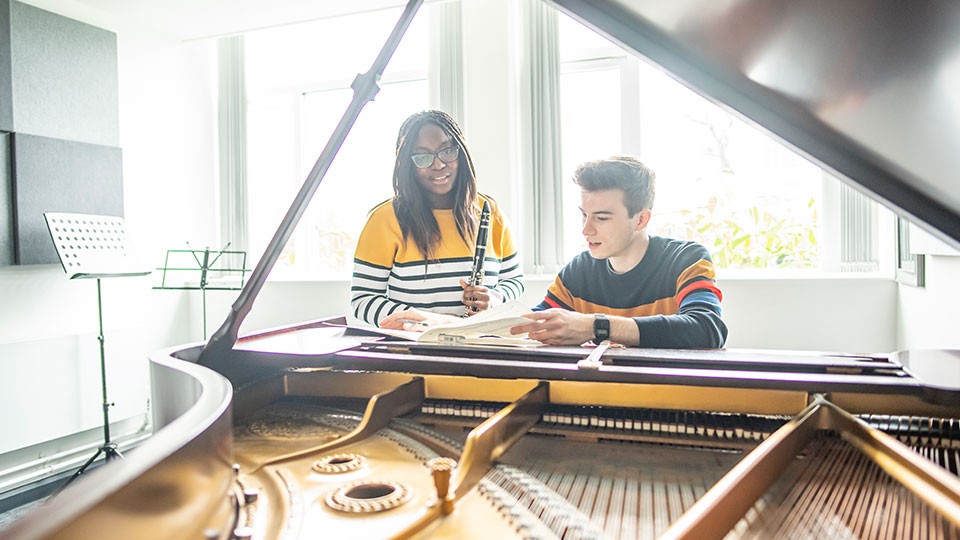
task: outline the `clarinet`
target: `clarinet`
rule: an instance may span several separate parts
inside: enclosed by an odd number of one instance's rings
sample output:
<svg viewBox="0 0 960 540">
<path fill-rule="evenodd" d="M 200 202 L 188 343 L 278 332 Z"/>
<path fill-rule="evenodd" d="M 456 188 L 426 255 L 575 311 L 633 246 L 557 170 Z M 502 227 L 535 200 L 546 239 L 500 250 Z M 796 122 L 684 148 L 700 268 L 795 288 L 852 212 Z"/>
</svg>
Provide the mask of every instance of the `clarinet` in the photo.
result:
<svg viewBox="0 0 960 540">
<path fill-rule="evenodd" d="M 476 241 L 476 245 L 472 268 L 470 276 L 468 280 L 468 285 L 472 286 L 477 285 L 482 285 L 484 273 L 483 267 L 487 242 L 490 219 L 490 209 L 488 201 L 484 201 L 481 213 L 480 221 Z M 466 306 L 462 317 L 466 317 L 476 310 L 476 307 Z"/>
</svg>

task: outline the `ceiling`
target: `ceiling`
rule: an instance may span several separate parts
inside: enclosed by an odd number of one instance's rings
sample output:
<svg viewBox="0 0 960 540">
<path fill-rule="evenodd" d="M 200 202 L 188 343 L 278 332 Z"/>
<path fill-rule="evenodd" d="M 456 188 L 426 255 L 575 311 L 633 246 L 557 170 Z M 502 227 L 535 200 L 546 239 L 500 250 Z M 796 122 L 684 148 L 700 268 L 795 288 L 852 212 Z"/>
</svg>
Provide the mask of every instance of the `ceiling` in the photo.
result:
<svg viewBox="0 0 960 540">
<path fill-rule="evenodd" d="M 164 0 L 23 0 L 29 4 L 69 16 L 86 15 L 83 19 L 95 18 L 116 24 L 129 23 L 146 26 L 180 40 L 191 40 L 222 36 L 254 29 L 270 27 L 356 12 L 373 10 L 404 5 L 402 0 Z"/>
</svg>

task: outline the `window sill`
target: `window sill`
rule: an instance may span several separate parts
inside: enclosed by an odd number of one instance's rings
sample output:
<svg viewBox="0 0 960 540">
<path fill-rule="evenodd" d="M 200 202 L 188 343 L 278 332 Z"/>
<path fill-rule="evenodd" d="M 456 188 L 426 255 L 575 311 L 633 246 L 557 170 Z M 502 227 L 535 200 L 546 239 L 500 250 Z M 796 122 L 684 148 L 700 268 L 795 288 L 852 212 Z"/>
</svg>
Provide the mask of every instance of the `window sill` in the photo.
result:
<svg viewBox="0 0 960 540">
<path fill-rule="evenodd" d="M 721 281 L 768 281 L 789 280 L 804 281 L 833 280 L 863 280 L 894 281 L 894 275 L 885 272 L 859 273 L 852 272 L 784 271 L 721 270 L 717 272 L 717 279 Z M 289 276 L 290 277 L 268 278 L 268 283 L 276 283 L 293 284 L 328 283 L 332 285 L 350 285 L 352 279 L 343 277 L 325 277 L 309 278 Z M 239 287 L 241 281 L 237 278 L 231 279 L 214 279 L 208 282 L 209 287 Z M 524 279 L 530 283 L 553 282 L 556 274 L 525 274 Z M 199 281 L 184 281 L 178 286 L 199 286 Z M 250 281 L 248 277 L 244 282 Z"/>
<path fill-rule="evenodd" d="M 882 272 L 830 272 L 808 271 L 762 271 L 740 270 L 719 270 L 717 274 L 717 279 L 723 281 L 735 280 L 739 281 L 762 280 L 766 281 L 787 280 L 808 280 L 812 281 L 821 280 L 880 280 L 893 281 L 895 277 L 892 273 Z M 524 276 L 527 282 L 552 281 L 556 278 L 556 274 L 537 274 L 531 275 L 528 274 Z"/>
<path fill-rule="evenodd" d="M 868 280 L 893 281 L 896 277 L 890 272 L 832 272 L 810 271 L 788 271 L 784 270 L 774 271 L 728 270 L 718 270 L 717 279 L 723 281 L 737 281 L 760 280 L 766 281 L 789 280 L 807 280 L 811 281 L 824 280 Z"/>
</svg>

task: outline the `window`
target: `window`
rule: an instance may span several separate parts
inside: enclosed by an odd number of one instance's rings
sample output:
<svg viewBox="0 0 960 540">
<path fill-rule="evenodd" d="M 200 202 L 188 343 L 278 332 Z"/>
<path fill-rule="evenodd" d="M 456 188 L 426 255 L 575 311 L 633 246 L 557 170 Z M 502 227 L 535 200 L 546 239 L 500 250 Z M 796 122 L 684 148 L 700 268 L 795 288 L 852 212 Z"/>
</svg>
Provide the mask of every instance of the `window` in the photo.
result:
<svg viewBox="0 0 960 540">
<path fill-rule="evenodd" d="M 881 251 L 880 230 L 894 237 L 891 215 L 776 141 L 560 13 L 559 18 L 559 77 L 553 64 L 542 70 L 559 89 L 560 141 L 537 133 L 529 139 L 560 149 L 560 164 L 545 169 L 549 189 L 531 192 L 519 214 L 532 214 L 533 201 L 548 201 L 542 231 L 536 224 L 513 222 L 528 254 L 535 254 L 539 244 L 549 247 L 543 268 L 557 268 L 584 248 L 578 210 L 579 190 L 570 180 L 575 167 L 585 161 L 621 153 L 637 155 L 657 172 L 658 183 L 651 233 L 695 240 L 707 246 L 721 270 L 802 271 L 893 272 L 893 244 Z M 370 208 L 390 197 L 395 137 L 402 120 L 414 111 L 432 107 L 460 111 L 465 93 L 473 115 L 494 114 L 503 119 L 499 130 L 480 131 L 480 137 L 499 136 L 523 148 L 528 142 L 517 135 L 528 111 L 483 95 L 474 76 L 468 93 L 457 82 L 463 50 L 484 46 L 483 35 L 451 30 L 461 28 L 458 2 L 425 5 L 405 36 L 381 80 L 381 92 L 364 109 L 270 275 L 282 279 L 346 279 L 350 275 L 355 244 Z M 245 37 L 247 96 L 247 148 L 248 250 L 254 260 L 261 255 L 353 95 L 349 87 L 357 73 L 368 69 L 383 42 L 398 18 L 401 10 L 382 10 L 249 33 Z M 513 76 L 515 62 L 505 59 L 497 64 Z M 553 126 L 558 112 L 551 110 L 543 125 Z M 560 186 L 553 185 L 556 166 L 561 167 Z M 459 118 L 469 138 L 478 136 Z M 563 201 L 557 201 L 553 188 L 558 186 Z M 533 182 L 520 173 L 520 183 Z"/>
<path fill-rule="evenodd" d="M 401 10 L 384 10 L 253 32 L 246 35 L 247 112 L 248 222 L 250 253 L 254 259 L 259 258 L 354 95 L 349 87 L 358 73 L 367 71 L 400 15 Z M 424 9 L 413 21 L 381 79 L 381 91 L 364 108 L 271 273 L 271 279 L 328 279 L 349 278 L 356 244 L 369 210 L 392 195 L 391 183 L 396 135 L 403 120 L 411 113 L 428 107 L 429 10 Z"/>
<path fill-rule="evenodd" d="M 561 75 L 561 126 L 563 186 L 562 190 L 564 201 L 573 201 L 579 205 L 579 189 L 570 179 L 576 166 L 583 162 L 622 152 L 620 127 L 621 107 L 619 96 L 621 71 L 618 66 L 623 62 L 601 62 L 569 66 Z M 569 260 L 574 255 L 585 249 L 585 244 L 580 233 L 581 225 L 578 219 L 564 219 L 564 259 Z M 568 208 L 564 216 L 579 216 L 579 212 L 571 215 L 573 208 Z M 594 103 L 592 107 L 581 107 L 573 104 Z"/>
<path fill-rule="evenodd" d="M 570 180 L 576 166 L 583 162 L 622 153 L 637 155 L 658 174 L 651 234 L 699 241 L 710 251 L 719 270 L 814 270 L 877 271 L 877 242 L 846 242 L 847 237 L 862 237 L 865 229 L 873 240 L 878 226 L 875 202 L 845 195 L 851 188 L 837 188 L 838 181 L 764 133 L 702 97 L 658 70 L 626 53 L 566 16 L 560 15 L 561 111 L 564 201 L 569 219 L 564 225 L 564 252 L 568 259 L 585 248 L 575 207 L 579 200 L 579 189 Z M 833 219 L 832 214 L 844 214 L 845 220 Z"/>
<path fill-rule="evenodd" d="M 911 233 L 910 224 L 908 220 L 898 217 L 896 221 L 897 225 L 897 264 L 896 275 L 897 281 L 903 284 L 918 287 L 925 287 L 925 255 L 914 253 L 911 249 L 910 237 Z"/>
</svg>

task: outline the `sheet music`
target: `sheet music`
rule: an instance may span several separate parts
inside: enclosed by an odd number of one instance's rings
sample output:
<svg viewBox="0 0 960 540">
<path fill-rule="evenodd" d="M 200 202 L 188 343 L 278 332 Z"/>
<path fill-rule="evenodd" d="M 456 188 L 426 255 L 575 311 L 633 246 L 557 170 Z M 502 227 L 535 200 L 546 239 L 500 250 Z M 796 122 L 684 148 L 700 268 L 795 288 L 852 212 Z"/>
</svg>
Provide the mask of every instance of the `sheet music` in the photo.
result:
<svg viewBox="0 0 960 540">
<path fill-rule="evenodd" d="M 521 316 L 532 312 L 518 301 L 514 300 L 459 321 L 433 326 L 422 332 L 400 330 L 378 329 L 372 330 L 375 332 L 412 341 L 425 343 L 462 344 L 477 344 L 511 346 L 539 346 L 539 342 L 529 339 L 525 333 L 514 335 L 509 332 L 510 328 L 532 322 Z"/>
</svg>

